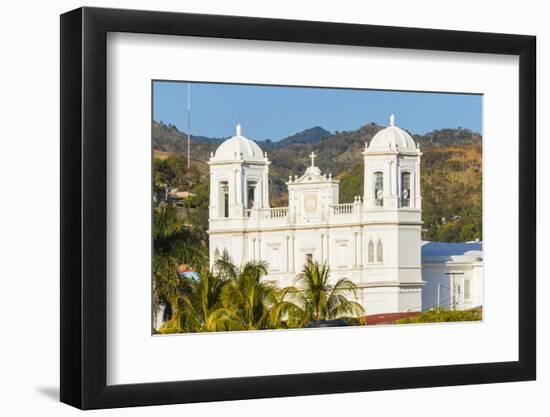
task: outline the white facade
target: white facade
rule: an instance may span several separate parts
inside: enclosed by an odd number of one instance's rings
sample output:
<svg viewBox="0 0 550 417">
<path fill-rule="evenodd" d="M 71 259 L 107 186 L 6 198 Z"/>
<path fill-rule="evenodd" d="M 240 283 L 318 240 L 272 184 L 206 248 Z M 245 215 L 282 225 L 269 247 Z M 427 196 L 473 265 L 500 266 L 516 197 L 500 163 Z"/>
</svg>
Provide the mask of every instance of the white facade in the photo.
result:
<svg viewBox="0 0 550 417">
<path fill-rule="evenodd" d="M 280 286 L 291 285 L 308 258 L 329 264 L 332 280 L 344 277 L 351 279 L 359 288 L 358 299 L 364 306 L 367 314 L 395 312 L 420 311 L 423 307 L 422 289 L 425 283 L 422 278 L 421 241 L 421 229 L 420 150 L 408 133 L 394 126 L 393 114 L 390 119 L 390 126 L 377 133 L 364 150 L 364 195 L 356 197 L 353 203 L 339 204 L 339 182 L 315 165 L 315 154 L 310 154 L 311 164 L 301 176 L 290 176 L 288 183 L 289 207 L 270 207 L 268 190 L 269 160 L 256 143 L 242 135 L 241 128 L 237 126 L 236 135 L 224 142 L 210 158 L 210 217 L 209 221 L 210 253 L 210 264 L 226 249 L 236 264 L 243 264 L 250 260 L 265 260 L 269 266 L 268 279 L 277 281 Z"/>
<path fill-rule="evenodd" d="M 423 242 L 422 253 L 423 278 L 426 283 L 422 295 L 423 310 L 439 306 L 443 308 L 462 310 L 483 306 L 483 263 L 482 244 L 478 242 L 456 243 L 430 242 Z"/>
</svg>

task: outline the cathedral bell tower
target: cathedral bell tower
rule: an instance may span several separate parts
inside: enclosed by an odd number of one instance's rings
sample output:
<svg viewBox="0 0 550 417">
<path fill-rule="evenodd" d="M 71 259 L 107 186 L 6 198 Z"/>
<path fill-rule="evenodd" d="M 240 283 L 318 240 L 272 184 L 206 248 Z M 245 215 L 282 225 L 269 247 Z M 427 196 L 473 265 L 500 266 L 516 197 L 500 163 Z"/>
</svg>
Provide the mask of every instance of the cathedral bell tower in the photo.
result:
<svg viewBox="0 0 550 417">
<path fill-rule="evenodd" d="M 411 308 L 421 309 L 421 290 L 423 285 L 421 267 L 421 229 L 422 225 L 421 214 L 420 165 L 421 152 L 410 134 L 395 125 L 395 116 L 391 114 L 389 126 L 379 131 L 365 147 L 364 155 L 364 194 L 363 217 L 367 223 L 365 247 L 367 248 L 367 281 L 378 282 L 389 291 L 395 291 L 395 297 L 385 301 L 396 304 L 392 307 L 395 311 L 407 311 Z"/>
<path fill-rule="evenodd" d="M 405 131 L 395 126 L 395 117 L 392 113 L 390 117 L 390 126 L 380 131 L 374 136 L 369 145 L 365 144 L 364 159 L 364 197 L 366 209 L 392 210 L 402 208 L 421 211 L 420 173 L 420 162 L 421 152 L 410 135 Z"/>
<path fill-rule="evenodd" d="M 241 125 L 237 125 L 235 135 L 223 142 L 209 160 L 210 170 L 210 219 L 214 221 L 225 221 L 245 218 L 249 210 L 253 208 L 269 208 L 268 179 L 268 169 L 270 164 L 267 157 L 256 143 L 242 135 Z"/>
<path fill-rule="evenodd" d="M 247 253 L 252 248 L 248 246 L 249 239 L 246 229 L 253 209 L 269 209 L 268 179 L 269 163 L 267 156 L 255 142 L 243 136 L 241 126 L 237 124 L 235 135 L 223 142 L 211 156 L 208 162 L 210 169 L 209 241 L 210 251 L 209 257 L 211 268 L 225 249 L 235 264 L 239 265 L 247 260 Z M 255 236 L 254 239 L 259 241 L 259 237 Z"/>
</svg>

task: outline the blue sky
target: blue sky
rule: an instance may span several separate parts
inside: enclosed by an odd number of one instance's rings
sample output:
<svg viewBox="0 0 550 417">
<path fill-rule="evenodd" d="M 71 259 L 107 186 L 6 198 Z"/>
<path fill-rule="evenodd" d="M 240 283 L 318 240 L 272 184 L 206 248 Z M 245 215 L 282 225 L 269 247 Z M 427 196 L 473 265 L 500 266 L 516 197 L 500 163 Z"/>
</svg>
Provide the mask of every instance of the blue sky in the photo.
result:
<svg viewBox="0 0 550 417">
<path fill-rule="evenodd" d="M 320 126 L 332 132 L 356 129 L 363 125 L 373 122 L 383 125 L 389 125 L 389 114 L 395 113 L 395 124 L 414 133 L 422 134 L 437 129 L 463 127 L 481 133 L 482 125 L 482 95 L 404 92 L 300 87 L 289 87 L 225 84 L 191 83 L 191 134 L 212 137 L 227 137 L 233 135 L 237 123 L 242 124 L 243 134 L 252 139 L 261 140 L 266 139 L 279 140 L 310 127 Z M 174 124 L 181 131 L 187 132 L 187 82 L 154 81 L 153 86 L 153 120 Z"/>
</svg>

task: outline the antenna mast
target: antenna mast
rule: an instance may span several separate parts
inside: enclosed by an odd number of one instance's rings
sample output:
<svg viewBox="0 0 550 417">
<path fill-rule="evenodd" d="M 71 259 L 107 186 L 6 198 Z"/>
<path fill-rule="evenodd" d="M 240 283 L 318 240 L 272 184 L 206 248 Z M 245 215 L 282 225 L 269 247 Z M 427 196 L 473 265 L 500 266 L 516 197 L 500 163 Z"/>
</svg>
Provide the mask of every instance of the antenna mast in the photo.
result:
<svg viewBox="0 0 550 417">
<path fill-rule="evenodd" d="M 187 83 L 187 168 L 190 168 L 190 140 L 191 120 L 191 94 L 190 83 Z"/>
</svg>

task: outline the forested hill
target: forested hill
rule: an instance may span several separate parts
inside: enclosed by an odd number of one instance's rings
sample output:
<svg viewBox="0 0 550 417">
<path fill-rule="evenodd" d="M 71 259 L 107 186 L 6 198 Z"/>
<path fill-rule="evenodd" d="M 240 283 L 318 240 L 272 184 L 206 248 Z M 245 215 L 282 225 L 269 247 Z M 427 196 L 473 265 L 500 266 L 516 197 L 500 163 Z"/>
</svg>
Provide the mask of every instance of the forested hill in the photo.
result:
<svg viewBox="0 0 550 417">
<path fill-rule="evenodd" d="M 160 123 L 154 121 L 152 129 L 153 141 L 154 149 L 161 151 L 172 153 L 182 153 L 186 155 L 187 149 L 187 138 L 186 133 L 178 131 L 175 125 Z M 331 132 L 317 126 L 297 133 L 276 142 L 268 139 L 256 142 L 261 146 L 264 151 L 283 148 L 294 145 L 315 143 L 321 139 L 331 136 Z M 203 152 L 213 149 L 213 150 L 227 138 L 213 138 L 202 136 L 197 136 L 191 135 L 191 142 L 195 145 L 199 145 L 194 150 L 198 151 L 198 155 L 202 155 Z"/>
<path fill-rule="evenodd" d="M 281 140 L 276 142 L 269 141 L 269 140 L 261 142 L 259 143 L 268 146 L 263 146 L 267 149 L 281 149 L 290 146 L 300 144 L 311 144 L 316 142 L 324 138 L 331 136 L 331 132 L 326 130 L 321 127 L 315 126 L 317 127 L 310 128 Z"/>
<path fill-rule="evenodd" d="M 421 159 L 424 232 L 424 239 L 447 241 L 464 241 L 481 238 L 482 139 L 479 134 L 463 128 L 437 130 L 423 135 L 412 135 L 419 144 L 423 155 Z M 330 172 L 340 180 L 340 202 L 352 202 L 354 196 L 363 194 L 363 166 L 362 153 L 366 141 L 370 141 L 375 134 L 384 127 L 371 123 L 354 130 L 332 133 L 320 127 L 311 128 L 277 142 L 268 141 L 256 141 L 267 154 L 272 164 L 270 168 L 270 198 L 272 206 L 282 206 L 287 205 L 286 184 L 289 175 L 301 175 L 309 163 L 308 155 L 313 151 L 317 154 L 316 163 L 324 173 Z M 153 145 L 155 153 L 155 182 L 169 183 L 183 190 L 189 190 L 199 195 L 197 199 L 208 199 L 208 158 L 225 138 L 191 137 L 191 170 L 186 170 L 184 162 L 187 157 L 187 136 L 173 126 L 153 121 Z"/>
</svg>

